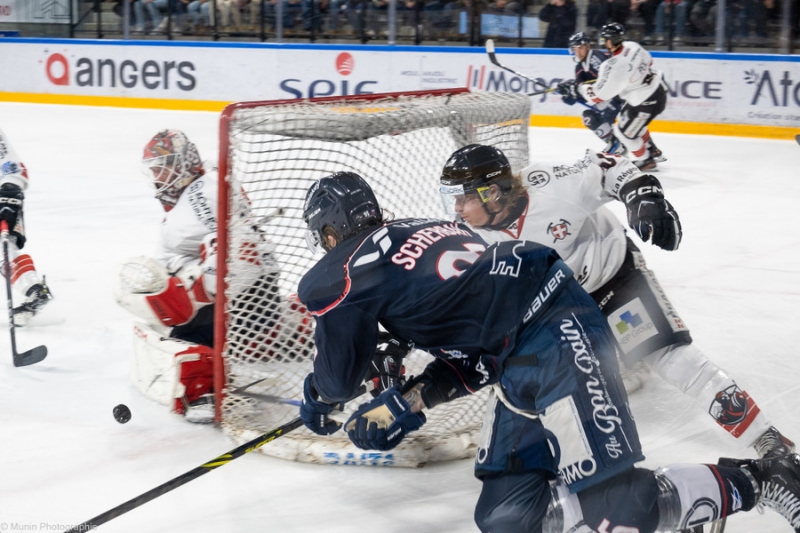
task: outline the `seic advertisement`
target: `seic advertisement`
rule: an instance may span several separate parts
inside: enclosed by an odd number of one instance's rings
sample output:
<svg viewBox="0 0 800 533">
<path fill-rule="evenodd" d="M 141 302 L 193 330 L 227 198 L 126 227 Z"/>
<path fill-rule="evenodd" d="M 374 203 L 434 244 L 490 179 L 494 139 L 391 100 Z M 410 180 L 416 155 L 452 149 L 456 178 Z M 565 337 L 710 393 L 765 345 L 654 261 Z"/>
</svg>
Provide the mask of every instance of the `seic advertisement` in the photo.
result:
<svg viewBox="0 0 800 533">
<path fill-rule="evenodd" d="M 123 41 L 91 41 L 48 39 L 5 39 L 0 42 L 0 69 L 16 74 L 0 80 L 0 94 L 49 95 L 49 101 L 58 101 L 54 96 L 84 97 L 89 105 L 92 97 L 121 97 L 174 101 L 178 110 L 185 101 L 226 102 L 285 99 L 461 87 L 478 91 L 533 92 L 556 86 L 560 81 L 574 77 L 574 59 L 564 50 L 524 49 L 498 49 L 498 59 L 506 66 L 537 80 L 537 84 L 492 65 L 482 48 L 238 43 Z M 724 124 L 745 124 L 800 127 L 800 56 L 725 54 L 706 54 L 654 52 L 654 67 L 663 71 L 670 96 L 663 120 Z M 580 115 L 581 106 L 565 106 L 555 93 L 533 96 L 533 115 Z"/>
</svg>

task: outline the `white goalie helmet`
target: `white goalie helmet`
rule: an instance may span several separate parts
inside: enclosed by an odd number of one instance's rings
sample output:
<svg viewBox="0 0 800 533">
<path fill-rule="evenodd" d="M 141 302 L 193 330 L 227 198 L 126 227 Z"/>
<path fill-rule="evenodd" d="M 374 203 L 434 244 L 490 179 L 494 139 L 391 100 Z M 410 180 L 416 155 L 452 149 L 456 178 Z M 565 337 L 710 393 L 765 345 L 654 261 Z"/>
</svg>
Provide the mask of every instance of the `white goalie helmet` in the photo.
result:
<svg viewBox="0 0 800 533">
<path fill-rule="evenodd" d="M 145 145 L 142 163 L 144 173 L 156 190 L 155 196 L 166 206 L 174 206 L 184 189 L 192 182 L 204 173 L 202 162 L 197 148 L 187 137 L 184 133 L 178 130 L 161 130 Z"/>
</svg>

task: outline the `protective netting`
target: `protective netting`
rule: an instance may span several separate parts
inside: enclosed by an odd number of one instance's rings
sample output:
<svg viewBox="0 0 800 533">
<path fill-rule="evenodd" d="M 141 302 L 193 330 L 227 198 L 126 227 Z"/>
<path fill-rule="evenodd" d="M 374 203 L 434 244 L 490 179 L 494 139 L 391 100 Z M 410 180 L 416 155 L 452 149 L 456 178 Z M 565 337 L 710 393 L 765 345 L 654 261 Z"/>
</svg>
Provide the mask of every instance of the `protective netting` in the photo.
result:
<svg viewBox="0 0 800 533">
<path fill-rule="evenodd" d="M 438 179 L 444 163 L 454 150 L 471 143 L 491 144 L 504 150 L 516 172 L 527 164 L 529 99 L 523 95 L 458 91 L 371 96 L 367 99 L 346 97 L 318 102 L 239 104 L 221 130 L 230 142 L 227 177 L 221 183 L 243 188 L 253 207 L 249 216 L 233 215 L 219 232 L 233 251 L 226 261 L 228 271 L 224 305 L 227 318 L 226 344 L 223 352 L 227 384 L 222 407 L 222 428 L 241 443 L 297 417 L 297 406 L 266 401 L 232 392 L 249 385 L 246 392 L 293 400 L 302 399 L 303 380 L 311 369 L 313 354 L 313 320 L 293 297 L 299 281 L 316 260 L 306 246 L 302 209 L 305 193 L 313 182 L 336 171 L 355 171 L 370 183 L 383 208 L 399 218 L 416 217 L 444 218 L 438 192 Z M 417 466 L 428 462 L 466 457 L 473 453 L 487 395 L 478 394 L 429 410 L 427 424 L 390 453 L 369 453 L 351 446 L 343 430 L 330 437 L 319 437 L 302 427 L 260 449 L 266 454 L 307 462 Z M 415 352 L 405 360 L 406 375 L 418 374 L 431 358 L 427 353 Z M 262 273 L 254 283 L 251 269 L 255 261 L 262 265 Z M 367 400 L 367 396 L 350 402 L 350 409 Z"/>
</svg>

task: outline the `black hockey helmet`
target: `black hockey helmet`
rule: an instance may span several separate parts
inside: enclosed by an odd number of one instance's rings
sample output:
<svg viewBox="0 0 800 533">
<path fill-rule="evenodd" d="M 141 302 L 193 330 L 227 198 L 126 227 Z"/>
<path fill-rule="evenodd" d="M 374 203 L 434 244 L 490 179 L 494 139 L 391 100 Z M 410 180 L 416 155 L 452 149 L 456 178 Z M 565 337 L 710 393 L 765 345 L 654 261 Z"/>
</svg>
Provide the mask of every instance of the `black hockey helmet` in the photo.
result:
<svg viewBox="0 0 800 533">
<path fill-rule="evenodd" d="M 440 178 L 440 194 L 446 211 L 450 214 L 456 214 L 455 208 L 456 202 L 466 194 L 477 194 L 485 208 L 488 201 L 492 199 L 489 194 L 491 185 L 497 185 L 502 192 L 511 191 L 513 184 L 513 175 L 510 163 L 503 152 L 495 147 L 486 145 L 472 144 L 458 150 L 451 155 L 445 165 Z"/>
<path fill-rule="evenodd" d="M 580 45 L 587 44 L 591 45 L 591 41 L 589 37 L 585 33 L 581 31 L 574 34 L 569 38 L 568 45 L 570 50 L 575 47 Z"/>
<path fill-rule="evenodd" d="M 625 40 L 626 30 L 622 24 L 614 22 L 604 25 L 601 29 L 599 34 L 603 43 L 607 40 L 610 40 L 614 46 L 621 44 Z"/>
<path fill-rule="evenodd" d="M 352 172 L 338 172 L 322 178 L 311 186 L 307 193 L 304 206 L 303 218 L 308 227 L 307 240 L 311 251 L 330 250 L 323 236 L 323 232 L 327 227 L 334 231 L 339 243 L 369 227 L 380 224 L 383 219 L 379 204 L 371 188 L 361 176 Z"/>
</svg>

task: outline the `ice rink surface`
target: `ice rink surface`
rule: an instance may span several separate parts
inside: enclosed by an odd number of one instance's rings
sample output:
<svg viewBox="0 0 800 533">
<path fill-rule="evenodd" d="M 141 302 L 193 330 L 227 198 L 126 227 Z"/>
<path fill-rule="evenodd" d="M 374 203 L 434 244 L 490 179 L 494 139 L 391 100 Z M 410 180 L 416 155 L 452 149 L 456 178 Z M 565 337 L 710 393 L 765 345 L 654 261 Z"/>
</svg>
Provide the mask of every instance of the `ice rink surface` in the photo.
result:
<svg viewBox="0 0 800 533">
<path fill-rule="evenodd" d="M 120 263 L 130 256 L 153 253 L 162 210 L 141 176 L 139 162 L 143 145 L 160 128 L 182 128 L 198 146 L 204 159 L 216 159 L 218 114 L 0 103 L 0 125 L 25 162 L 32 180 L 25 203 L 29 252 L 56 296 L 50 306 L 16 337 L 20 351 L 45 343 L 50 351 L 46 361 L 27 368 L 13 368 L 4 313 L 0 325 L 0 531 L 58 531 L 91 518 L 235 447 L 231 440 L 212 427 L 191 425 L 138 394 L 127 375 L 131 351 L 131 317 L 113 302 L 112 290 Z M 700 348 L 745 388 L 781 431 L 800 443 L 800 357 L 797 340 L 800 324 L 800 147 L 793 141 L 657 134 L 653 138 L 669 159 L 657 174 L 683 222 L 684 239 L 679 252 L 666 252 L 645 244 L 642 249 Z M 306 465 L 249 454 L 100 527 L 101 532 L 198 533 L 268 532 L 393 533 L 478 532 L 471 517 L 480 489 L 469 460 L 411 470 Z M 719 456 L 754 456 L 754 452 L 721 431 L 701 407 L 654 377 L 631 398 L 649 468 L 673 462 L 715 462 Z M 531 157 L 566 163 L 580 158 L 586 148 L 600 149 L 602 145 L 588 130 L 531 128 Z M 777 514 L 738 514 L 727 521 L 729 533 L 792 531 Z M 120 402 L 129 405 L 134 416 L 126 426 L 116 423 L 110 411 Z M 624 217 L 620 204 L 613 211 Z"/>
</svg>

